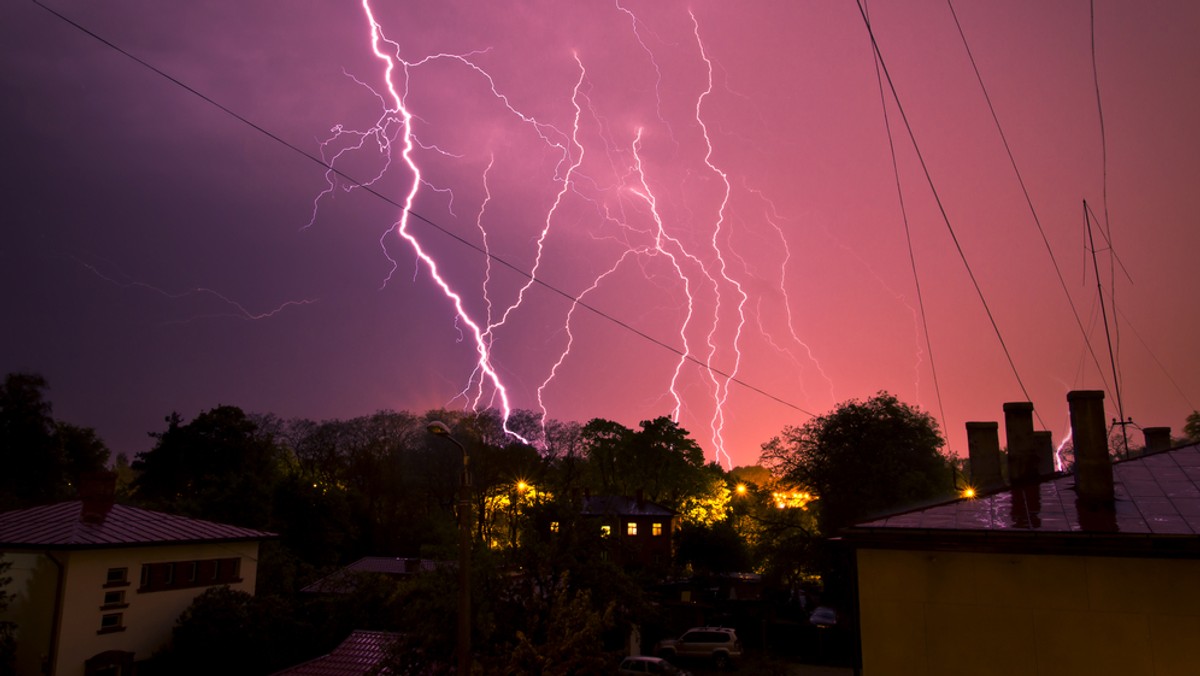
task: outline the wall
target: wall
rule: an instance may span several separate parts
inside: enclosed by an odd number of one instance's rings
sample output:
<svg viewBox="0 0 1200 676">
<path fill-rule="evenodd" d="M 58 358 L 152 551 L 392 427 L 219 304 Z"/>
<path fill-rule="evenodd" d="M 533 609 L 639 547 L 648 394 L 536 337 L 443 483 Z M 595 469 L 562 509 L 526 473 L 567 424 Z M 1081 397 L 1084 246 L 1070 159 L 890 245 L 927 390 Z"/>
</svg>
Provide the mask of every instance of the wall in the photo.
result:
<svg viewBox="0 0 1200 676">
<path fill-rule="evenodd" d="M 1200 561 L 1048 555 L 1010 555 L 861 549 L 858 553 L 860 613 L 864 675 L 925 674 L 1054 674 L 1058 676 L 1110 673 L 1125 676 L 1195 674 L 1200 660 Z"/>
<path fill-rule="evenodd" d="M 138 660 L 150 657 L 155 650 L 169 641 L 175 621 L 192 600 L 208 588 L 204 586 L 147 593 L 138 593 L 141 565 L 145 563 L 240 557 L 241 583 L 228 585 L 232 588 L 254 594 L 258 552 L 258 542 L 236 542 L 171 546 L 138 547 L 66 552 L 60 554 L 66 561 L 66 582 L 62 603 L 62 630 L 56 665 L 56 674 L 72 676 L 82 676 L 84 661 L 99 653 L 114 650 L 133 652 Z M 101 610 L 105 591 L 124 588 L 128 607 L 117 610 Z M 102 615 L 110 612 L 122 612 L 125 631 L 99 634 Z M 124 587 L 105 588 L 107 569 L 127 566 L 129 570 L 129 585 Z"/>
</svg>

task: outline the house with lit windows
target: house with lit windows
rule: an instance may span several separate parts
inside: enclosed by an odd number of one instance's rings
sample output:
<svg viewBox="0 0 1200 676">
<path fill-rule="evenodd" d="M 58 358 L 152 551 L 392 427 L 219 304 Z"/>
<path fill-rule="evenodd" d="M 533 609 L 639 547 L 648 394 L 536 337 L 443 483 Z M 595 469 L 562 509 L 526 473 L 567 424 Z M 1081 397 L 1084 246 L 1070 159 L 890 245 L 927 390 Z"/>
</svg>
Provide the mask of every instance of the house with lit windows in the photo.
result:
<svg viewBox="0 0 1200 676">
<path fill-rule="evenodd" d="M 678 525 L 679 515 L 674 511 L 645 499 L 640 491 L 634 496 L 587 496 L 583 498 L 580 515 L 600 530 L 601 535 L 612 544 L 607 550 L 615 562 L 624 565 L 632 565 L 655 569 L 665 569 L 670 566 L 673 554 L 673 537 Z"/>
<path fill-rule="evenodd" d="M 12 596 L 2 619 L 16 622 L 16 673 L 82 676 L 117 676 L 131 674 L 137 661 L 146 659 L 169 641 L 177 617 L 205 590 L 219 585 L 254 594 L 260 542 L 275 537 L 271 533 L 114 504 L 111 476 L 81 487 L 83 499 L 0 513 L 0 557 L 12 563 L 6 575 L 13 579 L 4 591 Z"/>
</svg>

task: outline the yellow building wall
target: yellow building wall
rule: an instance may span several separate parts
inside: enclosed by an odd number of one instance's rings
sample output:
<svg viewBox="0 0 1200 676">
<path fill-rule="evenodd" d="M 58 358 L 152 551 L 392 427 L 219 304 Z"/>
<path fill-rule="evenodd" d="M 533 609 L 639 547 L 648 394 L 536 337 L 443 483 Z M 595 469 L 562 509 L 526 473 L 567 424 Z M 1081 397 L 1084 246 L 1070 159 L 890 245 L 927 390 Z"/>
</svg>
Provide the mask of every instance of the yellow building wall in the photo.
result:
<svg viewBox="0 0 1200 676">
<path fill-rule="evenodd" d="M 83 676 L 85 661 L 99 653 L 111 650 L 133 652 L 135 660 L 146 659 L 170 640 L 175 621 L 197 596 L 209 588 L 204 586 L 143 593 L 138 593 L 141 565 L 149 563 L 240 557 L 240 582 L 229 587 L 254 594 L 258 554 L 258 542 L 236 542 L 169 546 L 141 547 L 62 552 L 54 554 L 65 563 L 65 575 L 59 636 L 54 676 Z M 124 631 L 100 634 L 101 616 L 113 612 L 122 612 Z M 127 607 L 114 610 L 102 610 L 105 591 L 124 589 Z M 105 587 L 107 570 L 120 567 L 128 568 L 128 587 Z M 44 654 L 46 648 L 38 646 Z"/>
<path fill-rule="evenodd" d="M 1020 674 L 1156 676 L 1200 674 L 1200 561 L 1079 556 L 995 554 L 860 549 L 857 554 L 863 672 L 865 676 L 970 674 L 974 676 Z"/>
</svg>

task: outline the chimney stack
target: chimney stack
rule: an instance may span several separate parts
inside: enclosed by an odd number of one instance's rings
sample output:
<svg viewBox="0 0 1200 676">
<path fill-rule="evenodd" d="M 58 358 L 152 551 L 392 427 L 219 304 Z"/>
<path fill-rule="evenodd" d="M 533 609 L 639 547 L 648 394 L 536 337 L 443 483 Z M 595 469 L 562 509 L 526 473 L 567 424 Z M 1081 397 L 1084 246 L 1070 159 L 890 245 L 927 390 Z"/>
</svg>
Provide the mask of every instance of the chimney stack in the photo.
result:
<svg viewBox="0 0 1200 676">
<path fill-rule="evenodd" d="M 1144 453 L 1148 454 L 1169 449 L 1172 445 L 1171 438 L 1171 427 L 1148 427 L 1143 429 L 1145 444 Z"/>
<path fill-rule="evenodd" d="M 1114 499 L 1114 490 L 1112 464 L 1109 457 L 1103 400 L 1104 391 L 1071 391 L 1067 395 L 1075 454 L 1074 468 L 1078 498 L 1082 505 L 1093 508 L 1111 504 Z"/>
<path fill-rule="evenodd" d="M 970 469 L 970 484 L 978 490 L 989 490 L 1003 485 L 1003 479 L 1001 474 L 998 429 L 998 422 L 967 422 L 966 427 Z"/>
<path fill-rule="evenodd" d="M 1006 436 L 1008 455 L 1009 481 L 1013 486 L 1036 482 L 1038 478 L 1038 463 L 1036 449 L 1034 445 L 1033 414 L 1033 404 L 1029 402 L 1009 402 L 1002 405 L 1005 414 Z"/>
<path fill-rule="evenodd" d="M 92 524 L 99 524 L 103 522 L 114 503 L 117 474 L 109 471 L 87 472 L 80 476 L 78 491 L 82 503 L 80 518 L 82 522 Z"/>
</svg>

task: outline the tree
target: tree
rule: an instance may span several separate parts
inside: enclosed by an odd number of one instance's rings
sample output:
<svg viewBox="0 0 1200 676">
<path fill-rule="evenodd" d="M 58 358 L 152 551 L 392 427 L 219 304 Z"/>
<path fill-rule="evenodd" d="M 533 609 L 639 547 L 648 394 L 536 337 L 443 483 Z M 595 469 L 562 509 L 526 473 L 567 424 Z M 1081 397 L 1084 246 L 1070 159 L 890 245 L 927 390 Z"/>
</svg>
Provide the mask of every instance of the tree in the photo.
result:
<svg viewBox="0 0 1200 676">
<path fill-rule="evenodd" d="M 55 421 L 52 415 L 52 406 L 45 396 L 48 384 L 41 375 L 30 373 L 9 373 L 0 387 L 0 510 L 15 508 L 70 498 L 81 475 L 105 468 L 110 452 L 93 430 Z"/>
<path fill-rule="evenodd" d="M 1200 411 L 1194 411 L 1187 416 L 1183 430 L 1186 437 L 1191 441 L 1200 441 Z"/>
<path fill-rule="evenodd" d="M 829 535 L 872 514 L 953 493 L 952 476 L 936 421 L 928 414 L 901 402 L 892 394 L 881 392 L 866 401 L 852 400 L 841 404 L 831 413 L 816 417 L 799 427 L 790 426 L 763 447 L 761 462 L 784 480 L 816 492 L 821 533 Z"/>
<path fill-rule="evenodd" d="M 0 620 L 0 676 L 11 676 L 15 674 L 15 652 L 16 648 L 15 637 L 17 627 L 15 623 L 7 620 Z M 13 562 L 0 559 L 0 617 L 2 617 L 7 609 L 10 602 L 14 595 L 7 593 L 6 589 L 13 579 L 5 574 Z"/>
<path fill-rule="evenodd" d="M 149 451 L 138 455 L 131 467 L 140 474 L 133 485 L 137 498 L 166 511 L 255 528 L 265 528 L 268 524 L 274 488 L 282 475 L 279 449 L 270 436 L 260 434 L 257 426 L 241 409 L 231 406 L 219 406 L 198 416 L 186 425 L 176 412 L 167 418 L 168 430 L 154 435 L 158 443 Z"/>
</svg>

